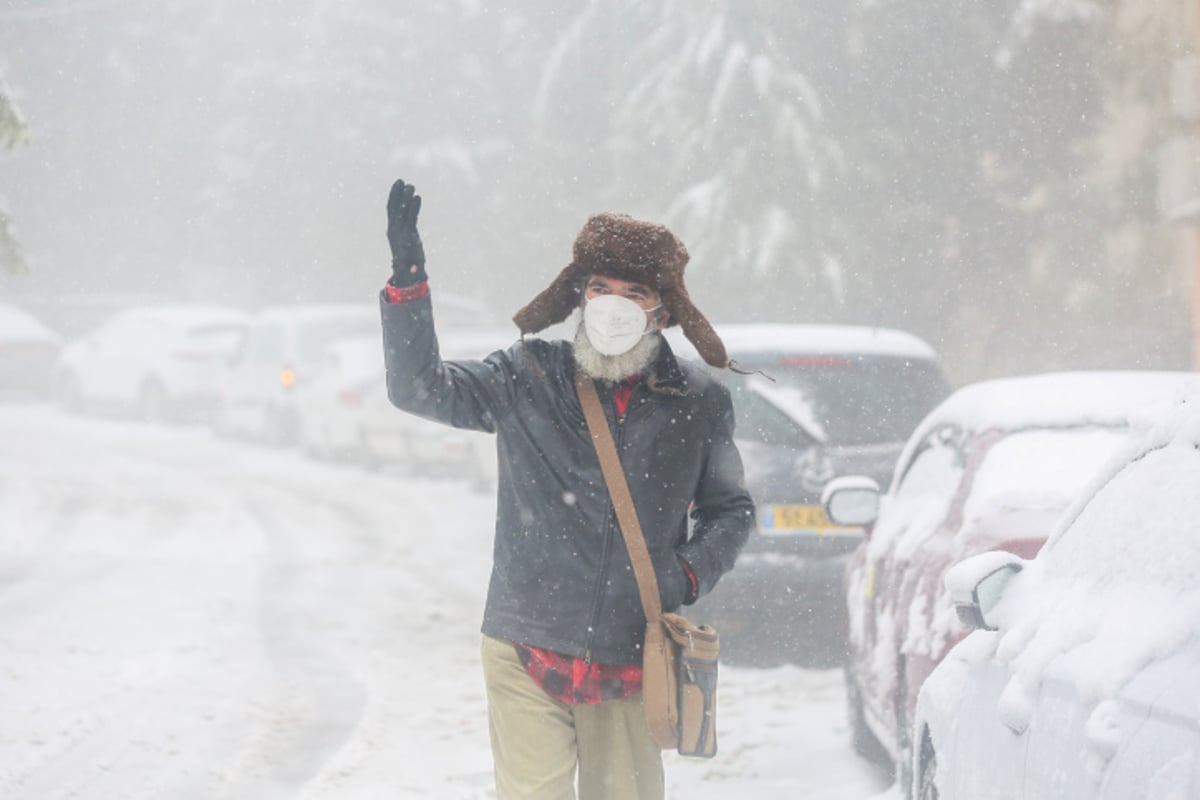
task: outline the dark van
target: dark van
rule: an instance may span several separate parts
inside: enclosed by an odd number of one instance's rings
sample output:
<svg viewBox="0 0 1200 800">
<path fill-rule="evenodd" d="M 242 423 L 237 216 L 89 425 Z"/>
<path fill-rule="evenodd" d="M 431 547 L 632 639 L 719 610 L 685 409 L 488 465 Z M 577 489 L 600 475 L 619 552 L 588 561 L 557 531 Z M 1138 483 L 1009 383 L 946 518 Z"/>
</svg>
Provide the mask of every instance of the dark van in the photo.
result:
<svg viewBox="0 0 1200 800">
<path fill-rule="evenodd" d="M 748 485 L 757 506 L 759 524 L 733 570 L 691 613 L 698 621 L 714 623 L 723 636 L 723 654 L 735 662 L 765 664 L 789 661 L 808 666 L 833 666 L 844 661 L 846 615 L 843 580 L 848 557 L 863 538 L 863 529 L 831 524 L 819 503 L 824 484 L 839 475 L 867 475 L 886 488 L 905 441 L 921 420 L 950 393 L 950 385 L 933 349 L 918 337 L 899 331 L 869 327 L 751 324 L 715 326 L 735 364 L 749 375 L 720 372 L 732 392 L 736 418 L 735 435 L 744 460 Z M 667 335 L 673 350 L 684 359 L 697 357 L 687 341 L 673 328 Z"/>
</svg>

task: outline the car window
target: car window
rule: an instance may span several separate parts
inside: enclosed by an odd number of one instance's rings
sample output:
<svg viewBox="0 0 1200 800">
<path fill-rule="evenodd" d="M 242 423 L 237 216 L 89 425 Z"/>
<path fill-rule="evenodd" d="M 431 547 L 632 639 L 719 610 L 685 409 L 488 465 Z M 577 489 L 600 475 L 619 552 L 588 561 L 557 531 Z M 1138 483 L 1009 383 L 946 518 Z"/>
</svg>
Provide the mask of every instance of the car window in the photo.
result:
<svg viewBox="0 0 1200 800">
<path fill-rule="evenodd" d="M 277 325 L 263 325 L 253 331 L 249 339 L 247 347 L 246 359 L 252 363 L 262 365 L 273 364 L 277 365 L 283 358 L 283 336 L 281 328 Z"/>
<path fill-rule="evenodd" d="M 1200 548 L 1196 544 L 1198 520 L 1194 514 L 1196 486 L 1200 484 L 1200 450 L 1189 443 L 1173 442 L 1129 462 L 1090 497 L 1067 529 L 1047 548 L 1048 575 L 1062 584 L 1099 581 L 1110 586 L 1132 583 L 1153 585 L 1164 589 L 1194 591 L 1200 568 Z"/>
<path fill-rule="evenodd" d="M 380 325 L 379 319 L 373 316 L 359 316 L 339 317 L 307 321 L 298 331 L 296 343 L 296 352 L 298 360 L 311 363 L 316 360 L 324 347 L 337 339 L 375 334 L 379 335 Z"/>
<path fill-rule="evenodd" d="M 743 385 L 733 389 L 737 438 L 770 445 L 800 449 L 813 446 L 816 441 L 799 423 L 767 400 L 750 386 Z"/>
<path fill-rule="evenodd" d="M 833 445 L 870 445 L 905 441 L 923 417 L 949 393 L 949 386 L 939 367 L 935 363 L 890 356 L 795 356 L 782 358 L 774 364 L 761 367 L 776 381 L 776 392 L 792 391 L 804 397 L 804 402 L 821 428 L 827 443 Z"/>
<path fill-rule="evenodd" d="M 904 467 L 893 490 L 885 500 L 885 513 L 881 515 L 870 544 L 871 552 L 885 552 L 893 542 L 897 542 L 897 552 L 904 554 L 917 547 L 945 519 L 963 476 L 965 465 L 962 436 L 956 428 L 946 426 L 927 436 Z"/>
<path fill-rule="evenodd" d="M 964 507 L 964 519 L 973 520 L 1006 508 L 1037 509 L 1052 511 L 1062 511 L 1078 496 L 1093 477 L 1127 439 L 1127 433 L 1121 429 L 1081 427 L 1065 429 L 1034 429 L 1015 432 L 1004 437 L 989 448 L 975 471 L 969 496 Z"/>
<path fill-rule="evenodd" d="M 939 429 L 928 435 L 902 470 L 893 495 L 900 503 L 927 494 L 953 496 L 965 467 L 965 457 L 961 432 L 956 428 L 948 426 Z"/>
</svg>

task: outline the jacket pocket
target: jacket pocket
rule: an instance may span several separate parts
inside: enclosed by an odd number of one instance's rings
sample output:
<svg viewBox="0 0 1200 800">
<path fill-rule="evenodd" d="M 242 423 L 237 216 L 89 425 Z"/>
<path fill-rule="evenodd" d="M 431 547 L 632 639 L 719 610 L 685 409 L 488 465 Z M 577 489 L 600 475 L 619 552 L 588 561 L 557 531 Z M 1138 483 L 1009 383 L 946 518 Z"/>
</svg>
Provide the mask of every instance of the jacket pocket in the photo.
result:
<svg viewBox="0 0 1200 800">
<path fill-rule="evenodd" d="M 688 581 L 683 569 L 673 551 L 667 557 L 667 562 L 658 574 L 658 579 L 661 605 L 664 611 L 673 611 L 681 607 L 685 598 L 687 597 Z"/>
</svg>

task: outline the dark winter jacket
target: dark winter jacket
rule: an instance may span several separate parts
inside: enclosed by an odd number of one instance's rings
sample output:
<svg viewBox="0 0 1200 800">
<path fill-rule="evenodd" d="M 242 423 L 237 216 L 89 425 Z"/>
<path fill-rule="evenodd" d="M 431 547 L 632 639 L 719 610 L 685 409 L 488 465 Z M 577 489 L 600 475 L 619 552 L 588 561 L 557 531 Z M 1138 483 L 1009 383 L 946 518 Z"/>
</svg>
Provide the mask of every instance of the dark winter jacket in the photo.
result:
<svg viewBox="0 0 1200 800">
<path fill-rule="evenodd" d="M 569 342 L 528 339 L 478 361 L 441 361 L 428 297 L 399 304 L 381 303 L 389 396 L 398 408 L 457 427 L 497 433 L 499 465 L 494 560 L 482 630 L 485 634 L 603 663 L 638 664 L 645 623 L 635 578 L 575 389 L 573 347 Z M 688 582 L 677 555 L 693 567 L 701 596 L 732 566 L 754 523 L 754 507 L 744 483 L 742 462 L 733 441 L 733 414 L 729 392 L 700 365 L 676 360 L 665 341 L 649 375 L 634 388 L 624 420 L 618 424 L 611 384 L 597 383 L 657 575 L 664 610 L 678 609 L 687 594 Z M 694 522 L 689 538 L 688 506 Z"/>
</svg>

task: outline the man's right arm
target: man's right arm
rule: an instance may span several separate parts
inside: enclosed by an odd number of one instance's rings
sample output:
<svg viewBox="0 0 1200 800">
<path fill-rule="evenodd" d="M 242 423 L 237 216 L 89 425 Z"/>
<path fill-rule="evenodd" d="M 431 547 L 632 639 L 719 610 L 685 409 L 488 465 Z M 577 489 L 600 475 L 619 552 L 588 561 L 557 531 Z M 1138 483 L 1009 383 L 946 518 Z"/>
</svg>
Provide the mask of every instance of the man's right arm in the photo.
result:
<svg viewBox="0 0 1200 800">
<path fill-rule="evenodd" d="M 392 187 L 387 203 L 388 221 L 387 236 L 392 253 L 392 275 L 380 297 L 388 391 L 391 402 L 403 410 L 457 427 L 494 432 L 496 419 L 512 404 L 514 372 L 507 353 L 498 352 L 481 361 L 445 362 L 441 360 L 433 320 L 423 246 L 416 226 L 422 200 L 410 185 L 399 179 Z"/>
</svg>

